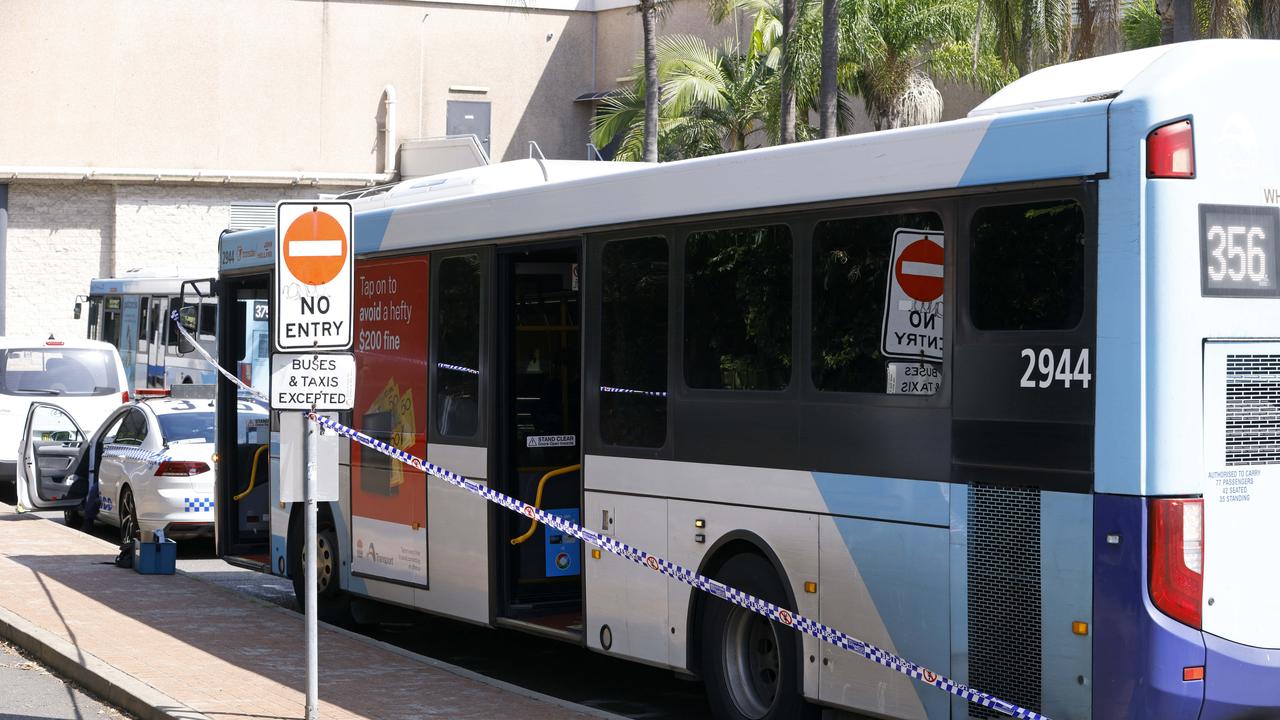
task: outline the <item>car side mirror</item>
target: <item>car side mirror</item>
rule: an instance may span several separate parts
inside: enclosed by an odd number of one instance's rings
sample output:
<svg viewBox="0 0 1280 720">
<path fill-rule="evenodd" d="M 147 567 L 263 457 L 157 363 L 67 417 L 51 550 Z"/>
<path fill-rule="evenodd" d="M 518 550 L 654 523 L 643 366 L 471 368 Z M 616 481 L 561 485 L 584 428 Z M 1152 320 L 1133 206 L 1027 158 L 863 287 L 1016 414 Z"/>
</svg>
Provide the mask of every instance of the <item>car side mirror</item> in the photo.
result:
<svg viewBox="0 0 1280 720">
<path fill-rule="evenodd" d="M 78 320 L 81 318 L 82 312 L 82 302 L 76 302 L 73 309 L 73 319 Z"/>
</svg>

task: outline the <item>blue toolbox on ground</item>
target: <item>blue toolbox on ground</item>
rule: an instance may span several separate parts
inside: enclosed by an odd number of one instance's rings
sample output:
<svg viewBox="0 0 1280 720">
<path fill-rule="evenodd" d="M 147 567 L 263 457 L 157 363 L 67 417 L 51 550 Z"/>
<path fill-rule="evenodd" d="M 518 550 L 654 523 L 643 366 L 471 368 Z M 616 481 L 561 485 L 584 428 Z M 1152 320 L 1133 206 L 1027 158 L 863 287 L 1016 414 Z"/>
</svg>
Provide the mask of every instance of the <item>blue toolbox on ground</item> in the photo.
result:
<svg viewBox="0 0 1280 720">
<path fill-rule="evenodd" d="M 176 566 L 176 542 L 170 539 L 165 538 L 150 542 L 145 542 L 137 539 L 133 540 L 133 567 L 136 572 L 143 574 L 174 574 Z"/>
</svg>

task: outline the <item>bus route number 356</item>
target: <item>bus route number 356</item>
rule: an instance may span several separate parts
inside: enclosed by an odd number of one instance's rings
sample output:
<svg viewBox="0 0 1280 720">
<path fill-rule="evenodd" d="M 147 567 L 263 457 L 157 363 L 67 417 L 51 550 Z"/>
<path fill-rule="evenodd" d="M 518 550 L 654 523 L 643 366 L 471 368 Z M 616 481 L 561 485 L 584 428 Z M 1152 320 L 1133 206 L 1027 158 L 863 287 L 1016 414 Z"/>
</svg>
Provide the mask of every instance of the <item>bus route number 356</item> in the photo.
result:
<svg viewBox="0 0 1280 720">
<path fill-rule="evenodd" d="M 1073 382 L 1080 382 L 1083 389 L 1088 389 L 1092 377 L 1089 360 L 1089 348 L 1083 348 L 1075 352 L 1074 364 L 1072 348 L 1066 348 L 1056 351 L 1051 348 L 1023 348 L 1020 355 L 1026 362 L 1026 368 L 1020 383 L 1021 388 L 1046 389 L 1056 382 L 1061 382 L 1064 388 L 1071 388 Z"/>
</svg>

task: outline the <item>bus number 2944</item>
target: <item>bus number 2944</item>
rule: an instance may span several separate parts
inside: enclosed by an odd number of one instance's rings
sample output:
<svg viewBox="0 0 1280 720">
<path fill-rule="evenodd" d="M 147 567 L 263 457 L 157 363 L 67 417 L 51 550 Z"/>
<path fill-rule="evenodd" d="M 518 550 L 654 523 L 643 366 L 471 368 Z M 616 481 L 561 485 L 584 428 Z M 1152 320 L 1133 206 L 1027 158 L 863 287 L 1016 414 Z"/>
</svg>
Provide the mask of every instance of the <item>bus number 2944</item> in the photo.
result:
<svg viewBox="0 0 1280 720">
<path fill-rule="evenodd" d="M 1088 348 L 1080 349 L 1073 364 L 1072 360 L 1073 350 L 1069 348 L 1062 349 L 1058 355 L 1052 348 L 1042 348 L 1038 350 L 1031 348 L 1023 348 L 1020 355 L 1026 360 L 1026 369 L 1021 379 L 1020 387 L 1046 389 L 1056 382 L 1061 382 L 1064 388 L 1071 388 L 1073 382 L 1080 381 L 1084 389 L 1088 389 L 1092 376 L 1090 369 Z"/>
</svg>

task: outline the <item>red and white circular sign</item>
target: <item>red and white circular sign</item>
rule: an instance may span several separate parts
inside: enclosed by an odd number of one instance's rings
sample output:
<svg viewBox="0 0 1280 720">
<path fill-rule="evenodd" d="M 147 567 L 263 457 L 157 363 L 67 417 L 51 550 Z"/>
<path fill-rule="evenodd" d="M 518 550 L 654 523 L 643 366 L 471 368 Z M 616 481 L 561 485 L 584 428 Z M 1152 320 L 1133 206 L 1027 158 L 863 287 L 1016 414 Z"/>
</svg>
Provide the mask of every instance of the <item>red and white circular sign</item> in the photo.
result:
<svg viewBox="0 0 1280 720">
<path fill-rule="evenodd" d="M 942 246 L 927 238 L 921 238 L 904 248 L 895 265 L 894 272 L 898 284 L 907 296 L 918 302 L 933 302 L 942 296 L 944 288 L 944 250 Z"/>
<path fill-rule="evenodd" d="M 284 260 L 289 270 L 299 282 L 309 285 L 324 285 L 334 280 L 344 267 L 349 244 L 341 223 L 329 213 L 314 208 L 309 212 L 303 213 L 290 224 L 284 236 Z"/>
</svg>

